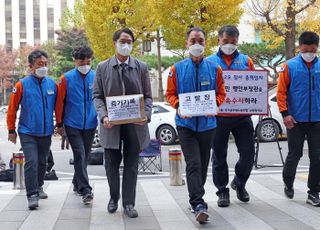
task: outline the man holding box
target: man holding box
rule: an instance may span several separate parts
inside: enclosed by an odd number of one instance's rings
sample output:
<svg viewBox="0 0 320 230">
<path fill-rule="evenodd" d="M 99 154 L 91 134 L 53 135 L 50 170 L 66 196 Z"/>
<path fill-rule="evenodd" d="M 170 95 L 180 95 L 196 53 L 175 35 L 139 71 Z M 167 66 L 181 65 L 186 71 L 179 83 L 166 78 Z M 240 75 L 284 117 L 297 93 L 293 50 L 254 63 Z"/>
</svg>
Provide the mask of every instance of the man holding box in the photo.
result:
<svg viewBox="0 0 320 230">
<path fill-rule="evenodd" d="M 105 148 L 106 170 L 110 192 L 110 199 L 107 208 L 109 213 L 114 213 L 118 207 L 118 201 L 120 197 L 120 181 L 119 168 L 123 155 L 124 165 L 122 188 L 122 203 L 124 210 L 124 214 L 130 218 L 134 218 L 138 216 L 138 212 L 134 209 L 135 201 L 135 194 L 138 170 L 139 153 L 149 144 L 150 139 L 147 122 L 151 120 L 152 102 L 152 96 L 148 69 L 146 65 L 130 56 L 134 40 L 133 32 L 129 29 L 125 28 L 115 32 L 113 36 L 113 41 L 116 51 L 114 56 L 102 62 L 97 66 L 94 87 L 94 101 L 100 122 L 100 143 Z M 146 116 L 138 121 L 140 122 L 116 125 L 109 120 L 109 116 L 106 98 L 110 99 L 110 97 L 125 95 L 126 99 L 135 94 L 143 94 L 143 103 L 139 104 L 142 106 Z"/>
<path fill-rule="evenodd" d="M 195 116 L 185 113 L 181 114 L 179 106 L 183 106 L 184 101 L 179 101 L 179 95 L 184 98 L 190 99 L 194 97 L 195 101 L 201 100 L 201 93 L 195 96 L 191 93 L 206 91 L 215 91 L 216 99 L 215 103 L 219 106 L 223 103 L 226 94 L 224 87 L 222 75 L 222 69 L 216 64 L 204 59 L 205 39 L 205 33 L 200 27 L 193 27 L 187 33 L 186 47 L 189 49 L 190 57 L 179 62 L 173 65 L 168 78 L 166 95 L 171 106 L 177 109 L 176 122 L 181 147 L 185 158 L 186 164 L 187 183 L 189 194 L 189 201 L 193 210 L 195 211 L 196 220 L 200 223 L 204 223 L 208 220 L 207 205 L 203 199 L 203 195 L 205 194 L 204 185 L 206 181 L 208 164 L 210 157 L 210 153 L 215 135 L 216 125 L 216 120 L 215 115 L 217 111 L 207 111 Z M 190 92 L 190 95 L 185 95 Z"/>
</svg>

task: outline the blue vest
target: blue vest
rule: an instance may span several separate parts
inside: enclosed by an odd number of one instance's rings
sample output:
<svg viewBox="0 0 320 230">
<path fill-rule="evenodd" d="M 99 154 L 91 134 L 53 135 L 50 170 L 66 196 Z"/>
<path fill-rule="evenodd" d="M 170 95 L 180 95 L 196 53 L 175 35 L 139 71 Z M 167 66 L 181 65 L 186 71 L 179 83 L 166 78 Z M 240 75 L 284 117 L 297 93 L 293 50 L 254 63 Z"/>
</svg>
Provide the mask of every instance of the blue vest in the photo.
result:
<svg viewBox="0 0 320 230">
<path fill-rule="evenodd" d="M 289 114 L 293 116 L 296 121 L 301 122 L 320 122 L 320 63 L 318 58 L 314 58 L 312 67 L 309 70 L 306 64 L 303 60 L 300 54 L 295 57 L 291 59 L 287 62 L 290 82 L 288 87 L 287 100 L 288 110 Z"/>
<path fill-rule="evenodd" d="M 20 80 L 23 87 L 23 91 L 22 98 L 20 103 L 21 107 L 21 111 L 19 120 L 18 131 L 20 133 L 36 136 L 48 136 L 52 135 L 54 130 L 53 117 L 53 111 L 54 111 L 57 93 L 57 88 L 55 83 L 52 79 L 48 77 L 44 77 L 40 84 L 39 79 L 32 75 L 30 75 Z"/>
<path fill-rule="evenodd" d="M 240 53 L 237 51 L 235 51 L 233 60 L 230 66 L 230 68 L 223 59 L 222 56 L 223 55 L 220 49 L 216 54 L 213 54 L 207 57 L 207 60 L 219 64 L 223 70 L 247 70 L 249 69 L 248 62 L 248 56 Z"/>
<path fill-rule="evenodd" d="M 196 69 L 196 65 L 191 58 L 187 58 L 175 64 L 174 64 L 176 72 L 177 94 L 193 92 L 212 90 L 216 90 L 216 78 L 218 66 L 216 64 L 204 59 L 202 61 Z M 176 125 L 179 126 L 185 127 L 197 132 L 200 132 L 216 128 L 216 117 L 207 117 L 203 116 L 197 117 L 193 117 L 189 119 L 182 119 L 180 116 L 176 115 Z"/>
<path fill-rule="evenodd" d="M 63 119 L 63 123 L 68 126 L 78 129 L 95 129 L 97 125 L 97 116 L 93 101 L 93 90 L 94 76 L 95 74 L 93 70 L 92 70 L 83 78 L 79 71 L 75 68 L 64 74 L 66 81 L 66 95 L 64 109 Z"/>
</svg>

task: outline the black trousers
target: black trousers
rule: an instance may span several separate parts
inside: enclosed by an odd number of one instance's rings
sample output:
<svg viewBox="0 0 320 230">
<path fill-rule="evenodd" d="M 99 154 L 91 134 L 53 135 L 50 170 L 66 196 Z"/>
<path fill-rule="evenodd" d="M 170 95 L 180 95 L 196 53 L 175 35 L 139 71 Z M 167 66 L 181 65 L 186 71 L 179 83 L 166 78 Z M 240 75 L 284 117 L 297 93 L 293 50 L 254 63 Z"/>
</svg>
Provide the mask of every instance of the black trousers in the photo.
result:
<svg viewBox="0 0 320 230">
<path fill-rule="evenodd" d="M 177 127 L 179 138 L 180 143 L 185 160 L 186 164 L 187 183 L 189 195 L 189 202 L 194 210 L 198 204 L 204 204 L 203 195 L 205 194 L 204 185 L 206 181 L 207 175 L 207 171 L 210 158 L 210 154 L 216 130 L 214 129 L 202 132 L 195 132 L 190 129 L 183 127 Z"/>
<path fill-rule="evenodd" d="M 320 122 L 308 122 L 304 123 L 298 123 L 291 129 L 287 129 L 288 145 L 289 150 L 288 154 L 286 158 L 285 165 L 283 169 L 283 179 L 285 183 L 289 186 L 293 186 L 294 181 L 298 164 L 300 159 L 303 155 L 303 148 L 305 137 L 307 138 L 308 146 L 309 150 L 308 153 L 310 161 L 309 171 L 308 182 L 309 193 L 316 192 L 320 192 L 320 129 Z"/>
<path fill-rule="evenodd" d="M 89 180 L 87 170 L 87 161 L 91 150 L 91 146 L 94 138 L 95 133 L 95 129 L 89 129 L 85 130 L 73 128 L 69 126 L 65 126 L 65 130 L 71 146 L 73 152 L 74 164 L 74 169 L 75 171 L 73 179 L 73 184 L 78 187 L 81 194 L 85 194 L 86 193 L 91 192 L 92 188 L 89 184 Z"/>
<path fill-rule="evenodd" d="M 247 116 L 239 116 L 237 117 L 217 117 L 217 128 L 216 137 L 214 141 L 213 150 L 212 167 L 213 181 L 218 190 L 217 195 L 225 192 L 229 192 L 229 188 L 227 188 L 229 180 L 229 176 L 227 160 L 227 156 L 228 144 L 230 132 L 233 134 L 238 151 L 239 155 L 239 159 L 235 166 L 235 178 L 234 178 L 236 185 L 240 187 L 244 187 L 249 177 L 253 167 L 254 159 L 254 130 L 252 122 L 251 117 Z"/>
<path fill-rule="evenodd" d="M 138 165 L 140 149 L 137 135 L 134 128 L 134 125 L 130 124 L 126 125 L 121 125 L 120 136 L 121 139 L 119 149 L 105 149 L 105 165 L 108 182 L 110 191 L 110 195 L 112 199 L 118 200 L 120 197 L 120 175 L 119 170 L 120 164 L 123 157 L 123 162 L 124 166 L 123 170 L 122 189 L 122 201 L 123 207 L 130 204 L 135 205 L 136 187 L 138 171 Z"/>
</svg>

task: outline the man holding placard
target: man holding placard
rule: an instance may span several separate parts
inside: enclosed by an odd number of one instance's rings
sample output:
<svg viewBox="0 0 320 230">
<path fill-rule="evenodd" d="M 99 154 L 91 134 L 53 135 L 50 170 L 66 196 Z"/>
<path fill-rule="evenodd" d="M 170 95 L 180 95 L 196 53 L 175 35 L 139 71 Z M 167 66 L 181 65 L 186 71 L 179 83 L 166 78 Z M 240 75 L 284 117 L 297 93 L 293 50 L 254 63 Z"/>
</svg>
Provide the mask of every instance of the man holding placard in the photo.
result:
<svg viewBox="0 0 320 230">
<path fill-rule="evenodd" d="M 308 145 L 308 151 L 310 162 L 308 180 L 308 194 L 307 203 L 314 206 L 320 206 L 319 191 L 320 193 L 320 97 L 320 63 L 317 54 L 319 43 L 319 35 L 310 31 L 306 31 L 301 34 L 299 38 L 299 43 L 300 53 L 295 57 L 287 61 L 284 65 L 280 73 L 278 81 L 277 98 L 278 107 L 283 117 L 284 123 L 287 129 L 288 143 L 288 153 L 283 170 L 283 180 L 285 185 L 284 192 L 286 196 L 291 200 L 294 196 L 294 189 L 293 185 L 295 180 L 296 170 L 300 159 L 303 155 L 303 146 L 306 138 Z"/>
<path fill-rule="evenodd" d="M 203 199 L 203 195 L 205 194 L 204 185 L 206 181 L 208 164 L 213 140 L 215 136 L 217 107 L 223 103 L 225 96 L 225 91 L 222 76 L 222 69 L 216 64 L 204 59 L 205 39 L 205 33 L 200 27 L 193 27 L 187 33 L 186 47 L 189 49 L 190 57 L 179 62 L 173 65 L 168 78 L 166 95 L 171 106 L 177 109 L 176 122 L 181 147 L 185 158 L 186 164 L 187 183 L 189 194 L 189 201 L 193 210 L 195 211 L 196 220 L 200 223 L 204 223 L 208 220 L 207 205 Z"/>
<path fill-rule="evenodd" d="M 235 176 L 230 186 L 237 192 L 237 198 L 243 202 L 248 202 L 250 198 L 248 193 L 245 188 L 246 183 L 250 175 L 254 161 L 254 130 L 251 118 L 249 115 L 245 115 L 234 113 L 225 114 L 220 112 L 217 118 L 217 129 L 213 147 L 213 164 L 212 168 L 213 176 L 213 182 L 218 189 L 217 194 L 219 196 L 217 203 L 219 207 L 225 207 L 229 206 L 230 202 L 229 188 L 227 187 L 229 179 L 227 159 L 227 151 L 230 132 L 233 134 L 240 157 L 235 167 Z M 222 27 L 218 33 L 219 45 L 220 47 L 218 52 L 208 57 L 207 60 L 211 61 L 220 65 L 224 71 L 227 70 L 253 70 L 254 66 L 252 60 L 247 56 L 242 54 L 237 51 L 237 46 L 239 35 L 239 30 L 234 26 L 228 25 Z M 224 78 L 225 82 L 234 80 L 234 78 Z M 226 86 L 227 96 L 227 100 L 229 100 L 228 89 Z M 249 102 L 253 101 L 250 97 Z M 239 97 L 234 99 L 238 101 Z"/>
<path fill-rule="evenodd" d="M 150 140 L 147 122 L 151 120 L 152 102 L 152 98 L 148 68 L 145 64 L 133 58 L 130 54 L 133 46 L 134 38 L 133 32 L 129 29 L 125 28 L 115 32 L 113 36 L 113 41 L 116 51 L 114 56 L 102 62 L 97 66 L 94 87 L 94 101 L 100 122 L 100 143 L 105 148 L 106 170 L 110 191 L 110 199 L 107 208 L 109 213 L 114 213 L 118 208 L 118 201 L 120 197 L 120 181 L 119 168 L 123 155 L 124 165 L 122 187 L 122 203 L 124 210 L 124 214 L 130 218 L 134 218 L 138 216 L 138 212 L 134 209 L 138 167 L 139 153 L 148 145 Z"/>
</svg>

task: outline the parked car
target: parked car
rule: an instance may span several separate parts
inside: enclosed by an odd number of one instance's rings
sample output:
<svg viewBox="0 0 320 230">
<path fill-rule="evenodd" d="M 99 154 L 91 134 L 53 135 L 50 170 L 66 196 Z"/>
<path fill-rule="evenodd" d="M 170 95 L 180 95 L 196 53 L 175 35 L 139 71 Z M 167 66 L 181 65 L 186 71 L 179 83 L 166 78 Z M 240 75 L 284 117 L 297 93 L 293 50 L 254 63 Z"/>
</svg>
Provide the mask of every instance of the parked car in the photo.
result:
<svg viewBox="0 0 320 230">
<path fill-rule="evenodd" d="M 176 110 L 169 105 L 171 104 L 164 102 L 154 102 L 152 108 L 152 113 L 151 122 L 148 124 L 149 128 L 150 138 L 153 139 L 160 139 L 161 143 L 164 145 L 169 145 L 175 143 L 178 137 L 176 128 L 175 123 L 175 118 Z M 97 128 L 93 142 L 92 147 L 95 148 L 100 147 L 99 128 Z"/>
<path fill-rule="evenodd" d="M 260 128 L 258 125 L 259 121 L 259 116 L 256 115 L 252 116 L 253 125 L 255 129 L 255 133 L 256 137 L 260 138 L 260 141 L 265 142 L 271 142 L 276 140 L 276 137 L 282 136 L 286 135 L 286 128 L 283 122 L 282 116 L 280 112 L 279 111 L 277 104 L 276 93 L 277 88 L 276 87 L 269 89 L 269 94 L 268 101 L 270 110 L 269 111 L 269 116 L 262 116 L 261 120 L 261 124 Z"/>
<path fill-rule="evenodd" d="M 175 121 L 176 110 L 170 106 L 170 104 L 166 102 L 155 102 L 153 103 L 152 112 L 152 116 L 151 121 L 149 124 L 149 130 L 150 136 L 152 139 L 156 139 L 154 138 L 161 139 L 160 140 L 163 145 L 167 145 L 174 144 L 176 141 L 178 137 L 176 128 Z"/>
<path fill-rule="evenodd" d="M 8 106 L 1 106 L 0 108 L 0 112 L 5 113 L 7 113 L 8 110 Z"/>
</svg>

